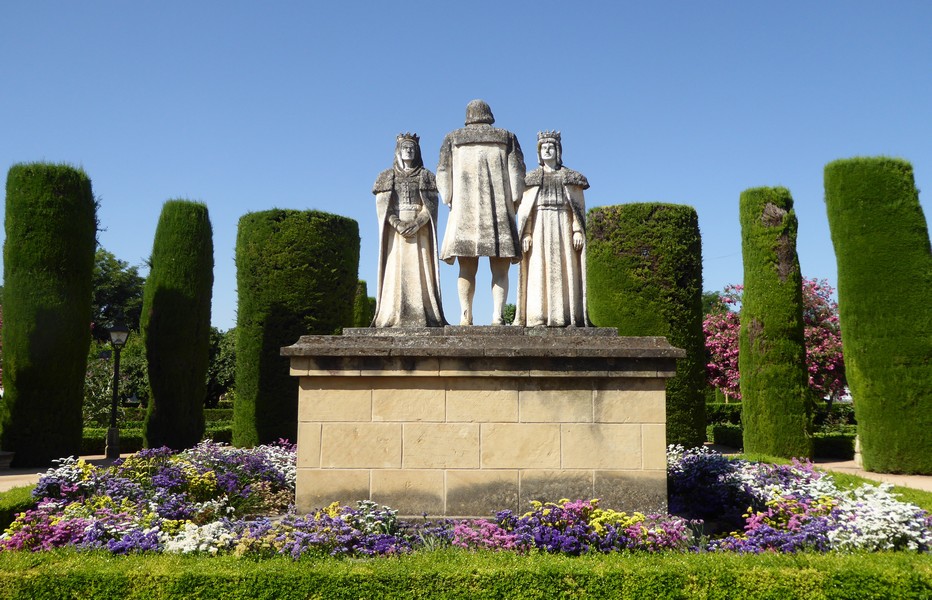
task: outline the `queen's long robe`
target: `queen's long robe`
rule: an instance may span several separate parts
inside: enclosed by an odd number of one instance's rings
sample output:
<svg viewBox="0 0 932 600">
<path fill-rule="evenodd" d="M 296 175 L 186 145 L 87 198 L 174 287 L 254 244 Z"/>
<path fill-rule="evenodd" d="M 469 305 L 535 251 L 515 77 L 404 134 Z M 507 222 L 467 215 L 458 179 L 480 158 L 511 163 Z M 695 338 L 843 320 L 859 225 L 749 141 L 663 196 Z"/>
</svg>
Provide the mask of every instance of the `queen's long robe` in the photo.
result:
<svg viewBox="0 0 932 600">
<path fill-rule="evenodd" d="M 554 327 L 585 326 L 589 324 L 586 303 L 585 201 L 583 191 L 590 186 L 582 174 L 564 167 L 548 173 L 539 167 L 527 175 L 526 187 L 517 215 L 517 227 L 521 236 L 531 235 L 531 247 L 521 259 L 515 325 L 528 327 L 541 326 Z M 581 233 L 584 246 L 578 252 L 573 246 L 573 233 Z"/>
<path fill-rule="evenodd" d="M 408 172 L 397 167 L 380 173 L 373 188 L 378 216 L 380 245 L 375 317 L 372 325 L 376 327 L 444 326 L 446 322 L 443 316 L 439 281 L 439 263 L 437 259 L 437 215 L 438 203 L 436 182 L 432 173 L 421 166 Z M 415 235 L 406 238 L 397 231 L 392 223 L 396 218 L 405 221 L 417 220 L 421 225 Z"/>
<path fill-rule="evenodd" d="M 515 204 L 521 197 L 524 187 L 525 166 L 522 151 L 515 135 L 505 130 L 482 124 L 472 124 L 449 133 L 442 142 L 437 173 L 437 185 L 443 200 L 451 209 L 440 254 L 441 259 L 452 264 L 457 256 L 472 257 L 484 256 L 512 258 L 516 263 L 521 257 L 521 248 L 515 224 Z"/>
</svg>

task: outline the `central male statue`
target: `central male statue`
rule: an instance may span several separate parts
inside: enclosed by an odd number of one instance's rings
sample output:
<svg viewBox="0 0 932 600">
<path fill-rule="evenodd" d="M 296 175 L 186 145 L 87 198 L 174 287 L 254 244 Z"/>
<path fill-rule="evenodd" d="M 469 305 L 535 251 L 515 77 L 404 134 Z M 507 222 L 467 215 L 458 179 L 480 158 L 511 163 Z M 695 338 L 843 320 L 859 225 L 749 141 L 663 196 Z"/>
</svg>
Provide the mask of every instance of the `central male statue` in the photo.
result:
<svg viewBox="0 0 932 600">
<path fill-rule="evenodd" d="M 524 189 L 525 167 L 522 151 L 515 135 L 509 131 L 492 127 L 494 117 L 488 104 L 481 100 L 474 100 L 467 105 L 465 127 L 449 133 L 443 140 L 436 176 L 437 186 L 443 201 L 451 210 L 440 254 L 440 259 L 452 265 L 457 258 L 459 265 L 458 291 L 461 307 L 461 325 L 473 325 L 472 307 L 479 256 L 489 256 L 492 274 L 493 325 L 503 325 L 503 309 L 507 300 L 509 267 L 511 263 L 519 261 L 522 255 L 515 217 L 515 204 L 521 200 Z"/>
</svg>

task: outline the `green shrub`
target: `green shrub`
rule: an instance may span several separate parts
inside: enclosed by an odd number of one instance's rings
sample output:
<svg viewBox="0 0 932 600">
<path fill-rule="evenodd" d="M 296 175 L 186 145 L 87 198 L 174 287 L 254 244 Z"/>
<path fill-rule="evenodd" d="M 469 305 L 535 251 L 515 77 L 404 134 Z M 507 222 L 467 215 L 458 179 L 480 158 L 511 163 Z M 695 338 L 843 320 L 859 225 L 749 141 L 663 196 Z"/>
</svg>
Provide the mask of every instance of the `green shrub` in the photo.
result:
<svg viewBox="0 0 932 600">
<path fill-rule="evenodd" d="M 839 160 L 825 166 L 825 200 L 838 269 L 839 314 L 848 380 L 857 413 L 863 465 L 869 471 L 932 474 L 932 299 L 932 253 L 927 225 L 919 200 L 911 165 L 904 160 L 880 157 Z"/>
<path fill-rule="evenodd" d="M 236 334 L 235 327 L 222 333 L 218 328 L 211 327 L 209 351 L 209 361 L 207 375 L 207 395 L 205 406 L 210 407 L 215 407 L 223 396 L 235 385 L 235 352 Z"/>
<path fill-rule="evenodd" d="M 186 200 L 170 200 L 164 204 L 154 239 L 150 271 L 145 286 L 141 326 L 148 364 L 148 378 L 152 396 L 149 401 L 144 432 L 146 447 L 168 446 L 175 449 L 191 447 L 200 440 L 204 430 L 203 408 L 205 403 L 209 345 L 211 296 L 213 280 L 213 253 L 212 230 L 206 205 Z"/>
<path fill-rule="evenodd" d="M 756 188 L 744 191 L 740 197 L 740 213 L 744 274 L 739 351 L 744 437 L 744 447 L 747 452 L 789 457 L 812 457 L 811 422 L 812 403 L 808 385 L 802 311 L 802 283 L 796 248 L 797 222 L 790 193 L 784 188 Z"/>
<path fill-rule="evenodd" d="M 743 434 L 741 424 L 719 423 L 709 424 L 709 438 L 712 443 L 738 449 L 743 448 Z"/>
<path fill-rule="evenodd" d="M 204 409 L 205 420 L 208 422 L 229 421 L 233 421 L 233 409 L 212 408 L 214 409 Z"/>
<path fill-rule="evenodd" d="M 0 532 L 3 532 L 13 521 L 18 513 L 28 510 L 36 505 L 36 501 L 32 496 L 33 485 L 16 487 L 0 493 Z"/>
<path fill-rule="evenodd" d="M 375 315 L 375 298 L 368 297 L 367 285 L 365 281 L 359 280 L 354 300 L 353 313 L 353 327 L 368 327 L 371 325 Z"/>
<path fill-rule="evenodd" d="M 732 402 L 728 403 L 706 403 L 706 421 L 710 424 L 722 423 L 740 425 L 741 421 L 741 414 L 742 406 L 740 402 Z"/>
<path fill-rule="evenodd" d="M 80 454 L 84 456 L 93 455 L 100 455 L 105 453 L 107 428 L 84 428 Z M 142 428 L 125 428 L 121 426 L 119 429 L 120 441 L 119 447 L 121 453 L 133 453 L 143 449 L 144 445 L 143 432 Z"/>
<path fill-rule="evenodd" d="M 813 434 L 813 453 L 816 458 L 832 458 L 844 460 L 853 460 L 855 453 L 855 433 L 845 433 L 835 432 L 829 433 L 817 432 Z"/>
<path fill-rule="evenodd" d="M 80 447 L 82 423 L 82 399 L 90 336 L 90 321 L 96 226 L 96 204 L 88 176 L 81 170 L 64 165 L 34 163 L 13 165 L 9 170 L 6 187 L 4 262 L 4 294 L 2 339 L 4 396 L 0 403 L 0 449 L 15 452 L 13 465 L 19 467 L 46 466 L 54 459 L 76 453 Z"/>
<path fill-rule="evenodd" d="M 569 557 L 540 554 L 521 556 L 510 553 L 448 551 L 416 554 L 389 559 L 350 561 L 327 557 L 296 562 L 284 557 L 253 562 L 230 556 L 115 556 L 99 553 L 66 551 L 51 553 L 8 552 L 0 554 L 0 599 L 12 598 L 219 599 L 275 598 L 285 600 L 311 598 L 468 598 L 472 599 L 577 598 L 659 599 L 664 598 L 782 598 L 877 598 L 922 599 L 932 594 L 932 554 L 873 554 L 868 561 L 861 555 L 759 555 L 685 554 Z"/>
<path fill-rule="evenodd" d="M 281 348 L 295 343 L 301 335 L 338 333 L 344 326 L 353 322 L 353 307 L 358 283 L 359 241 L 358 225 L 354 220 L 321 212 L 274 209 L 245 215 L 240 219 L 236 250 L 238 300 L 233 443 L 242 447 L 271 442 L 279 438 L 297 439 L 297 379 L 289 375 L 289 360 L 280 354 Z"/>
<path fill-rule="evenodd" d="M 706 352 L 702 327 L 702 309 L 701 242 L 697 215 L 693 207 L 671 204 L 644 203 L 595 208 L 588 213 L 587 279 L 589 316 L 594 325 L 617 327 L 621 336 L 666 336 L 672 345 L 686 350 L 687 356 L 677 362 L 677 376 L 667 381 L 667 442 L 696 447 L 705 441 Z"/>
</svg>

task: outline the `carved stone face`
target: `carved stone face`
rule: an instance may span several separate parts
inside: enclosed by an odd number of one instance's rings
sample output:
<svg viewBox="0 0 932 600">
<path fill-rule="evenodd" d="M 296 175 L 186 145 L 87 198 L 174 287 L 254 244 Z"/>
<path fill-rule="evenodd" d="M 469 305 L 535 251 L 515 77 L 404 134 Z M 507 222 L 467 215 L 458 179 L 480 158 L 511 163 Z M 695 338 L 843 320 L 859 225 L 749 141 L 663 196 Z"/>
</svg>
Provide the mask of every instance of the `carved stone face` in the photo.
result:
<svg viewBox="0 0 932 600">
<path fill-rule="evenodd" d="M 406 143 L 401 145 L 400 151 L 400 155 L 401 159 L 407 161 L 414 160 L 416 152 L 414 144 Z"/>
<path fill-rule="evenodd" d="M 552 142 L 543 142 L 540 146 L 540 155 L 541 159 L 546 160 L 555 159 L 556 155 L 556 145 Z"/>
</svg>

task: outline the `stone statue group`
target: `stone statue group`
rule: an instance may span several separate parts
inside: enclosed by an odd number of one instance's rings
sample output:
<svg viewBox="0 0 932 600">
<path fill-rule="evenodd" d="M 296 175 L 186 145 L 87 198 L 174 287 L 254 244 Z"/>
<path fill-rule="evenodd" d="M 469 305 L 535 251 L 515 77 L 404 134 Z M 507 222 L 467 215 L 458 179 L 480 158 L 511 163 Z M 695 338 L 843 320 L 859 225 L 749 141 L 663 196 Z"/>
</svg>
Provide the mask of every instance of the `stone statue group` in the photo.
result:
<svg viewBox="0 0 932 600">
<path fill-rule="evenodd" d="M 461 307 L 460 325 L 473 325 L 472 308 L 479 257 L 488 256 L 492 273 L 493 325 L 503 325 L 503 310 L 507 299 L 510 264 L 521 263 L 514 325 L 529 327 L 587 326 L 585 204 L 583 191 L 590 186 L 583 175 L 563 166 L 561 134 L 553 130 L 538 133 L 537 152 L 539 167 L 527 174 L 521 149 L 515 134 L 492 126 L 494 118 L 488 103 L 476 99 L 467 105 L 465 126 L 448 134 L 442 142 L 436 176 L 424 167 L 417 134 L 405 133 L 397 136 L 394 167 L 380 173 L 372 189 L 376 197 L 380 244 L 375 327 L 446 326 L 441 302 L 437 237 L 438 196 L 451 210 L 439 255 L 439 259 L 450 264 L 459 263 L 458 293 Z"/>
</svg>

